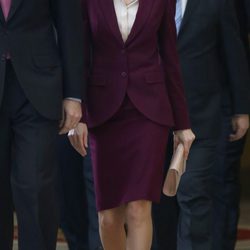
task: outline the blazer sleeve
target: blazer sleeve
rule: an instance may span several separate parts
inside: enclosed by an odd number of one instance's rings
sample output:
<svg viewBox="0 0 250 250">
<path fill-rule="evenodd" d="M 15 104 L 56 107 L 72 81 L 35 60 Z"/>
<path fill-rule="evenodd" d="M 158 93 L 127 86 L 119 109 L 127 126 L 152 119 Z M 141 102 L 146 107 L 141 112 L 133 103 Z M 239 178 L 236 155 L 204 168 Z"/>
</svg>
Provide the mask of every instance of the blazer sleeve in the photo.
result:
<svg viewBox="0 0 250 250">
<path fill-rule="evenodd" d="M 224 58 L 225 58 L 226 72 L 228 75 L 228 79 L 230 91 L 232 102 L 233 114 L 249 114 L 250 108 L 250 80 L 249 71 L 246 53 L 240 34 L 239 24 L 237 18 L 234 4 L 233 0 L 223 0 L 222 3 L 220 13 L 220 33 L 221 45 Z"/>
<path fill-rule="evenodd" d="M 56 30 L 60 54 L 62 63 L 63 75 L 63 94 L 65 98 L 69 97 L 78 98 L 84 101 L 85 97 L 86 82 L 84 78 L 84 40 L 82 26 L 83 28 L 83 22 L 81 10 L 81 4 L 80 0 L 51 0 L 52 11 Z"/>
<path fill-rule="evenodd" d="M 190 124 L 187 105 L 184 93 L 184 90 L 182 82 L 180 66 L 178 57 L 177 48 L 177 41 L 175 21 L 175 0 L 164 0 L 165 6 L 165 10 L 159 32 L 159 50 L 165 73 L 166 83 L 168 93 L 172 107 L 175 125 L 174 130 L 179 130 L 186 129 L 190 128 Z"/>
</svg>

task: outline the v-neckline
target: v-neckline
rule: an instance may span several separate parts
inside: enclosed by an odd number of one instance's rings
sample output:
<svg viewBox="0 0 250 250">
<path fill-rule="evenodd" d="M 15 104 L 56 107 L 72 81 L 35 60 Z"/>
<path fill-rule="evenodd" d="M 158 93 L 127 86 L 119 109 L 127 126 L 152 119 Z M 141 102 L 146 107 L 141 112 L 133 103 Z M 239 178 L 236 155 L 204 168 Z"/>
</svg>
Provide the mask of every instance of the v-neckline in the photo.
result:
<svg viewBox="0 0 250 250">
<path fill-rule="evenodd" d="M 128 6 L 135 3 L 136 2 L 138 2 L 138 8 L 135 18 L 134 22 L 128 35 L 126 40 L 124 42 L 122 35 L 119 25 L 119 23 L 117 15 L 115 6 L 115 2 L 114 1 L 116 0 L 112 0 L 113 4 L 113 10 L 115 15 L 116 23 L 120 36 L 121 39 L 124 45 L 125 45 L 130 38 L 132 33 L 133 32 L 134 32 L 136 22 L 138 21 L 138 14 L 140 10 L 141 5 L 139 0 L 137 1 L 133 1 L 128 5 L 123 1 L 125 0 L 119 0 L 123 2 L 126 8 L 130 7 Z"/>
<path fill-rule="evenodd" d="M 122 38 L 122 36 L 118 26 L 118 22 L 114 6 L 114 0 L 94 0 L 99 2 L 103 10 L 103 14 L 106 20 L 109 27 L 114 35 L 120 43 L 124 46 L 130 44 L 136 36 L 143 28 L 146 23 L 155 1 L 153 0 L 139 0 L 139 4 L 137 13 L 134 24 L 128 38 L 127 39 L 125 43 L 124 42 Z"/>
</svg>

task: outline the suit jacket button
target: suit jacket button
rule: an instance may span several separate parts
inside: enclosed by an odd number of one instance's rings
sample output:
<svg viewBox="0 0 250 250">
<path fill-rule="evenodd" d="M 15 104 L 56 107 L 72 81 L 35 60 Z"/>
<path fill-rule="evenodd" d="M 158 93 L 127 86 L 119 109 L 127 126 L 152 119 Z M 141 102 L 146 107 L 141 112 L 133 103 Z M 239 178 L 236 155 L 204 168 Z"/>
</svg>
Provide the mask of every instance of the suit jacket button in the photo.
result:
<svg viewBox="0 0 250 250">
<path fill-rule="evenodd" d="M 125 54 L 126 52 L 125 48 L 124 50 L 123 48 L 121 51 L 122 54 Z"/>
<path fill-rule="evenodd" d="M 122 72 L 121 75 L 121 76 L 125 78 L 126 76 L 127 78 L 127 73 L 126 72 Z"/>
</svg>

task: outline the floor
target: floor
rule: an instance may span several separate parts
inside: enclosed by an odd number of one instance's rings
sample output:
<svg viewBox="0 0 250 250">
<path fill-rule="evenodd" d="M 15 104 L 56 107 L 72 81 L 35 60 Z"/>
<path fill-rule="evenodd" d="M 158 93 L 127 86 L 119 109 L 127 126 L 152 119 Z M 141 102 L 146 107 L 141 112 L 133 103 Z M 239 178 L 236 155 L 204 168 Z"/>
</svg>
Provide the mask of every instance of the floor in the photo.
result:
<svg viewBox="0 0 250 250">
<path fill-rule="evenodd" d="M 60 243 L 57 245 L 57 249 L 55 250 L 68 250 L 68 248 L 66 244 L 64 243 Z M 17 244 L 15 241 L 13 250 L 18 250 Z M 241 249 L 245 249 L 247 248 L 243 248 Z"/>
<path fill-rule="evenodd" d="M 250 201 L 243 201 L 241 204 L 241 215 L 239 224 L 239 228 L 241 229 L 245 229 L 249 230 L 249 237 L 250 235 Z M 250 250 L 250 236 L 247 241 L 247 239 L 239 241 L 238 241 L 237 245 L 236 250 Z"/>
<path fill-rule="evenodd" d="M 58 243 L 57 245 L 57 249 L 55 250 L 68 250 L 68 248 L 66 244 L 67 243 Z M 14 247 L 13 250 L 18 250 L 17 244 L 16 240 L 14 243 Z"/>
<path fill-rule="evenodd" d="M 250 250 L 250 181 L 249 183 L 250 175 L 250 167 L 246 167 L 248 168 L 243 168 L 241 171 L 241 192 L 242 190 L 241 199 L 242 199 L 241 204 L 241 215 L 239 223 L 239 228 L 249 230 L 249 232 L 245 240 L 240 241 L 237 243 L 237 247 L 236 250 Z M 247 155 L 249 158 L 249 153 Z"/>
</svg>

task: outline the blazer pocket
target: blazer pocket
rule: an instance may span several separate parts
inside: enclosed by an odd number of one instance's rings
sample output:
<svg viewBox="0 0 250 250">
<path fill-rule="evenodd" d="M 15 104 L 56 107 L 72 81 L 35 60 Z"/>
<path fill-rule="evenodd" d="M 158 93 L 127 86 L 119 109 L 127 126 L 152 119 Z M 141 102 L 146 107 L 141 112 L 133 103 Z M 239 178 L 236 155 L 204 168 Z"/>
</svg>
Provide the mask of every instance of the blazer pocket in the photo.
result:
<svg viewBox="0 0 250 250">
<path fill-rule="evenodd" d="M 54 55 L 33 55 L 33 60 L 36 67 L 41 68 L 51 68 L 55 67 L 60 66 L 60 61 L 58 57 Z"/>
<path fill-rule="evenodd" d="M 146 74 L 145 75 L 145 81 L 148 83 L 153 84 L 160 83 L 164 83 L 165 81 L 164 74 L 161 72 L 150 72 Z"/>
<path fill-rule="evenodd" d="M 104 77 L 100 76 L 91 76 L 90 79 L 90 86 L 105 86 L 106 84 L 106 79 Z"/>
</svg>

